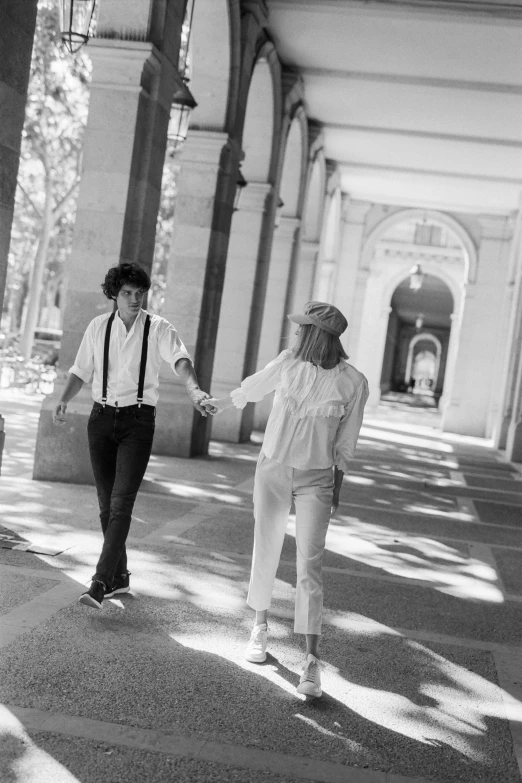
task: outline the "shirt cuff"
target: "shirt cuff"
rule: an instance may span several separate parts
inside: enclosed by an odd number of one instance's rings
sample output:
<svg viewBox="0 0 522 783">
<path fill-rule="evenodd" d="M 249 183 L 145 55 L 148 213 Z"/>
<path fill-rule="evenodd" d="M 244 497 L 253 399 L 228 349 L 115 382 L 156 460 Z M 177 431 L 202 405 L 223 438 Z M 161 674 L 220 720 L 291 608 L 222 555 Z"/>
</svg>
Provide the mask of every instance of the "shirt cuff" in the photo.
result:
<svg viewBox="0 0 522 783">
<path fill-rule="evenodd" d="M 246 394 L 239 388 L 230 392 L 230 396 L 232 400 L 234 406 L 239 409 L 244 409 L 248 402 Z"/>
<path fill-rule="evenodd" d="M 87 372 L 78 367 L 75 363 L 69 370 L 69 372 L 75 375 L 87 384 L 90 381 L 92 376 L 92 372 Z"/>
<path fill-rule="evenodd" d="M 183 351 L 178 351 L 173 357 L 171 362 L 171 366 L 175 375 L 179 375 L 175 368 L 176 362 L 183 358 L 188 359 L 193 366 L 193 362 L 191 356 L 187 352 Z"/>
<path fill-rule="evenodd" d="M 338 455 L 335 458 L 335 463 L 336 467 L 344 473 L 349 473 L 350 468 L 349 467 L 349 462 L 344 456 Z"/>
</svg>

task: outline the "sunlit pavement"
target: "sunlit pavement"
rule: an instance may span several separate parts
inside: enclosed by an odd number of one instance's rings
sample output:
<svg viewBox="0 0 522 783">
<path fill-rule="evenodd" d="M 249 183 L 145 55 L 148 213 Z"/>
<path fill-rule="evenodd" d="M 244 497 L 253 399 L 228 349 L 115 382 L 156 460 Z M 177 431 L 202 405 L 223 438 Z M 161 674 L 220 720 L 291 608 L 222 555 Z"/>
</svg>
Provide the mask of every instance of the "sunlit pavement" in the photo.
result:
<svg viewBox="0 0 522 783">
<path fill-rule="evenodd" d="M 100 546 L 94 487 L 34 482 L 30 476 L 39 405 L 37 398 L 0 397 L 7 430 L 0 486 L 0 531 L 5 548 L 0 549 L 1 639 L 0 679 L 2 742 L 0 781 L 12 783 L 147 783 L 151 781 L 324 781 L 328 783 L 403 783 L 426 780 L 448 783 L 513 783 L 521 781 L 522 743 L 522 474 L 481 441 L 440 434 L 437 413 L 383 408 L 365 420 L 356 459 L 343 487 L 341 507 L 330 527 L 325 557 L 324 698 L 308 703 L 294 693 L 303 657 L 300 638 L 293 635 L 294 519 L 290 519 L 274 594 L 268 661 L 260 667 L 241 658 L 253 617 L 245 604 L 253 530 L 251 495 L 259 443 L 238 445 L 212 443 L 211 458 L 186 460 L 153 456 L 136 508 L 129 543 L 132 594 L 108 601 L 99 613 L 77 604 L 77 597 L 92 574 Z"/>
</svg>

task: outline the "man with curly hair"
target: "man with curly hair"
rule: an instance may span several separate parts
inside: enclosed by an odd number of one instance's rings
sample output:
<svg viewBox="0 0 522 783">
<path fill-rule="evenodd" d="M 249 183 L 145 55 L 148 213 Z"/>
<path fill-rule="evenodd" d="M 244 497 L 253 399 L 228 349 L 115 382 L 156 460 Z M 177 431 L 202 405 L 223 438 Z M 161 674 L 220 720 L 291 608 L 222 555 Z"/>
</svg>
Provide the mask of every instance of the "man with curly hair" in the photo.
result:
<svg viewBox="0 0 522 783">
<path fill-rule="evenodd" d="M 80 596 L 80 603 L 101 610 L 103 600 L 116 594 L 129 592 L 130 587 L 125 544 L 129 531 L 134 503 L 150 457 L 155 425 L 155 408 L 158 396 L 160 362 L 165 359 L 186 384 L 186 391 L 194 406 L 204 417 L 208 414 L 201 402 L 210 396 L 200 389 L 191 359 L 174 326 L 162 317 L 148 313 L 141 305 L 152 283 L 145 271 L 136 264 L 122 263 L 108 271 L 101 289 L 106 297 L 115 302 L 115 311 L 95 317 L 87 327 L 67 382 L 52 417 L 56 425 L 65 424 L 67 404 L 91 378 L 94 403 L 87 427 L 90 456 L 97 490 L 104 543 L 90 588 Z"/>
</svg>

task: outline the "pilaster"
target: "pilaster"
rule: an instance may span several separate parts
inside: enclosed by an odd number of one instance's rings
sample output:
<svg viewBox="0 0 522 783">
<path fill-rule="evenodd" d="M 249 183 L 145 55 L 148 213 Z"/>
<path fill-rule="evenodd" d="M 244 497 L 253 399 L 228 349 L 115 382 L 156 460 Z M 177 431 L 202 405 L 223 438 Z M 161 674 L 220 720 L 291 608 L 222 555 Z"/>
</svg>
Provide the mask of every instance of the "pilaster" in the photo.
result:
<svg viewBox="0 0 522 783">
<path fill-rule="evenodd" d="M 285 312 L 287 300 L 290 272 L 294 255 L 297 249 L 297 237 L 300 224 L 300 219 L 292 217 L 281 217 L 279 224 L 275 229 L 274 234 L 260 341 L 257 364 L 258 371 L 279 354 L 281 347 L 281 342 L 286 316 Z M 271 398 L 266 398 L 255 405 L 254 422 L 255 429 L 265 429 L 271 407 Z"/>
<path fill-rule="evenodd" d="M 205 391 L 210 391 L 227 258 L 230 225 L 240 151 L 224 133 L 192 130 L 185 143 L 182 153 L 171 253 L 167 278 L 166 295 L 162 315 L 174 324 L 193 358 L 200 385 Z M 187 457 L 207 453 L 210 434 L 210 419 L 202 417 L 192 406 L 185 392 L 184 385 L 165 364 L 160 374 L 160 397 L 157 410 L 157 422 L 153 453 Z"/>
<path fill-rule="evenodd" d="M 52 414 L 69 368 L 72 364 L 86 327 L 92 318 L 110 309 L 110 304 L 102 295 L 100 287 L 108 268 L 124 260 L 135 261 L 149 271 L 152 264 L 156 224 L 171 97 L 176 82 L 173 66 L 151 43 L 93 39 L 89 45 L 93 68 L 88 121 L 84 137 L 83 169 L 79 192 L 72 252 L 66 266 L 67 286 L 63 336 L 58 365 L 59 377 L 54 393 L 43 402 L 35 455 L 34 476 L 41 479 L 79 481 L 91 481 L 85 430 L 90 403 L 88 387 L 69 405 L 69 422 L 63 429 L 52 426 Z"/>
<path fill-rule="evenodd" d="M 259 339 L 255 339 L 255 332 L 259 333 L 261 324 L 254 321 L 261 321 L 264 305 L 267 281 L 259 278 L 259 263 L 268 263 L 267 259 L 261 259 L 261 248 L 265 245 L 275 209 L 275 191 L 268 182 L 251 182 L 244 188 L 240 210 L 234 214 L 228 254 L 212 384 L 212 393 L 219 397 L 226 396 L 241 383 L 242 379 L 256 368 Z M 212 436 L 219 440 L 238 442 L 249 438 L 253 422 L 253 405 L 244 410 L 229 409 L 212 420 Z"/>
<path fill-rule="evenodd" d="M 482 235 L 479 250 L 476 283 L 467 283 L 458 338 L 458 345 L 453 373 L 453 382 L 448 394 L 448 402 L 443 415 L 443 430 L 480 437 L 487 437 L 489 418 L 499 384 L 500 369 L 497 360 L 499 352 L 504 361 L 503 352 L 505 347 L 507 325 L 505 319 L 501 317 L 507 280 L 511 231 L 507 217 L 483 216 L 481 220 Z"/>
<path fill-rule="evenodd" d="M 356 351 L 361 321 L 367 275 L 365 271 L 359 268 L 365 232 L 366 218 L 371 207 L 370 203 L 351 200 L 349 196 L 343 193 L 343 203 L 341 229 L 341 240 L 339 266 L 334 293 L 333 303 L 342 311 L 348 321 L 348 329 L 342 339 L 348 354 L 352 356 Z"/>
</svg>

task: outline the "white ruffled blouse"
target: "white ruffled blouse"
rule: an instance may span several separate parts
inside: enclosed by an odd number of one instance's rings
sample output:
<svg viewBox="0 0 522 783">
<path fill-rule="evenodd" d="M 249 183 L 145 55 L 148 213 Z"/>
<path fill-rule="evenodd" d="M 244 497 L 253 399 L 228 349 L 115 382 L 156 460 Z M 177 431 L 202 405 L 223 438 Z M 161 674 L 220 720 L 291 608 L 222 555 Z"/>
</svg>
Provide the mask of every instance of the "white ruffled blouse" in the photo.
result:
<svg viewBox="0 0 522 783">
<path fill-rule="evenodd" d="M 343 359 L 335 368 L 327 370 L 296 358 L 291 350 L 287 349 L 260 371 L 244 379 L 240 388 L 233 390 L 230 395 L 236 408 L 244 408 L 248 402 L 258 402 L 268 393 L 275 391 L 274 401 L 263 441 L 263 451 L 268 458 L 297 469 L 323 469 L 337 465 L 342 472 L 347 472 L 349 460 L 353 458 L 363 416 L 364 407 L 369 394 L 366 377 Z"/>
</svg>

